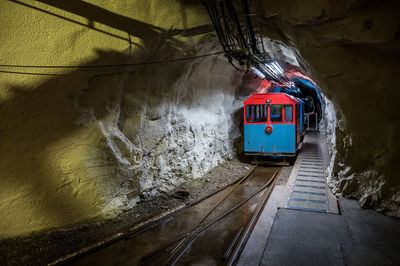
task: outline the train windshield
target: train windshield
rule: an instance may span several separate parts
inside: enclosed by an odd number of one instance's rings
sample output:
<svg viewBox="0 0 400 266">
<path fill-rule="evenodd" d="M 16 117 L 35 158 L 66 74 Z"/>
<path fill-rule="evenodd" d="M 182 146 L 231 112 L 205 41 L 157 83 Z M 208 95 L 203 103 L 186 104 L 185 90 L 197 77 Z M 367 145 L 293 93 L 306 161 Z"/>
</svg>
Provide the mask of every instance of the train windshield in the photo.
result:
<svg viewBox="0 0 400 266">
<path fill-rule="evenodd" d="M 293 121 L 293 106 L 289 104 L 272 104 L 270 108 L 270 119 L 271 123 L 292 123 Z"/>
<path fill-rule="evenodd" d="M 272 104 L 270 110 L 270 118 L 271 122 L 283 122 L 283 105 L 281 104 Z"/>
</svg>

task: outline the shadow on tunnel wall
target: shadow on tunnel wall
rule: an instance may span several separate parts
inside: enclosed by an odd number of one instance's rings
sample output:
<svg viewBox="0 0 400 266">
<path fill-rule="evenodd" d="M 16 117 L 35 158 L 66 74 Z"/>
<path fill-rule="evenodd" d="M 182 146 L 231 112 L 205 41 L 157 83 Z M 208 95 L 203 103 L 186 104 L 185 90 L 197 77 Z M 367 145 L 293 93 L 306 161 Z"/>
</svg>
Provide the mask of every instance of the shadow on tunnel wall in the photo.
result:
<svg viewBox="0 0 400 266">
<path fill-rule="evenodd" d="M 127 49 L 122 53 L 114 51 L 97 51 L 97 58 L 78 66 L 65 74 L 50 73 L 46 70 L 0 71 L 5 75 L 37 75 L 50 76 L 47 81 L 27 87 L 17 87 L 10 85 L 13 96 L 0 105 L 0 120 L 2 141 L 0 147 L 2 157 L 0 162 L 2 173 L 0 181 L 3 185 L 1 200 L 3 202 L 1 231 L 6 235 L 17 235 L 39 229 L 64 226 L 98 214 L 98 206 L 104 204 L 103 194 L 114 194 L 118 192 L 100 186 L 101 178 L 117 178 L 113 182 L 131 182 L 133 186 L 138 186 L 133 178 L 125 180 L 114 176 L 122 175 L 113 167 L 119 163 L 105 151 L 106 142 L 98 125 L 92 124 L 91 118 L 83 117 L 82 110 L 91 110 L 96 122 L 107 118 L 112 104 L 120 98 L 124 90 L 141 90 L 129 84 L 129 75 L 135 72 L 134 68 L 115 67 L 109 68 L 103 66 L 110 64 L 123 64 L 128 60 L 132 62 L 141 62 L 154 58 L 160 59 L 182 57 L 193 51 L 191 46 L 173 36 L 195 36 L 212 30 L 209 25 L 188 29 L 175 29 L 167 30 L 120 15 L 79 0 L 67 1 L 57 1 L 39 0 L 41 2 L 78 15 L 87 18 L 88 24 L 83 24 L 17 0 L 11 1 L 89 28 L 93 27 L 93 22 L 98 22 L 123 31 L 133 36 L 141 38 L 143 44 L 132 54 L 132 42 L 127 38 Z M 184 63 L 177 63 L 173 70 L 173 75 L 163 84 L 167 87 L 175 81 L 184 67 Z M 136 93 L 139 99 L 135 102 L 154 104 L 154 98 L 146 97 L 148 91 Z M 88 168 L 106 167 L 106 174 L 97 177 L 88 172 Z M 156 66 L 148 65 L 140 73 L 150 75 Z M 155 94 L 164 94 L 163 87 L 148 87 Z M 122 132 L 124 124 L 122 111 L 118 125 Z M 84 186 L 86 195 L 79 190 Z M 121 105 L 124 109 L 123 99 Z"/>
<path fill-rule="evenodd" d="M 9 0 L 12 2 L 56 17 L 103 33 L 129 42 L 129 45 L 135 45 L 146 50 L 155 57 L 158 50 L 153 48 L 157 46 L 158 42 L 168 41 L 171 48 L 180 50 L 184 53 L 190 47 L 184 42 L 176 39 L 175 36 L 187 37 L 194 36 L 201 34 L 213 32 L 214 30 L 211 24 L 202 25 L 191 28 L 187 28 L 187 19 L 185 9 L 186 6 L 194 5 L 199 5 L 198 1 L 183 1 L 181 5 L 180 15 L 184 25 L 184 29 L 171 29 L 167 30 L 163 28 L 139 21 L 110 11 L 96 5 L 79 0 L 61 1 L 63 0 L 36 0 L 36 1 L 68 12 L 86 18 L 88 22 L 87 24 L 82 23 L 66 17 L 59 15 L 48 10 L 37 7 L 31 4 L 16 0 Z M 99 29 L 94 26 L 94 22 L 100 23 L 127 33 L 129 38 L 119 36 Z M 131 42 L 130 36 L 141 38 L 143 45 Z"/>
<path fill-rule="evenodd" d="M 109 164 L 113 163 L 110 158 L 95 158 L 99 156 L 104 157 L 101 143 L 93 143 L 90 139 L 101 139 L 99 130 L 95 127 L 84 127 L 78 122 L 81 116 L 82 108 L 93 108 L 96 119 L 101 120 L 107 115 L 106 106 L 99 106 L 106 103 L 108 97 L 115 97 L 119 89 L 111 84 L 104 84 L 100 87 L 94 88 L 90 83 L 98 77 L 107 76 L 112 82 L 121 77 L 123 71 L 97 70 L 76 70 L 66 74 L 53 77 L 44 83 L 27 87 L 11 87 L 14 96 L 0 106 L 1 114 L 0 118 L 2 141 L 0 148 L 2 156 L 1 161 L 3 191 L 1 200 L 4 204 L 2 210 L 2 231 L 5 235 L 10 230 L 16 230 L 11 233 L 16 235 L 18 230 L 24 233 L 37 229 L 68 224 L 84 217 L 94 216 L 99 210 L 97 204 L 101 203 L 101 194 L 105 192 L 90 185 L 98 185 L 97 179 L 89 180 L 85 168 L 88 164 L 95 168 L 94 161 L 104 161 Z M 120 53 L 100 52 L 98 58 L 86 64 L 91 65 L 114 60 L 121 57 Z M 86 195 L 82 195 L 78 189 L 83 186 L 87 186 Z M 20 228 L 19 224 L 25 225 Z"/>
</svg>

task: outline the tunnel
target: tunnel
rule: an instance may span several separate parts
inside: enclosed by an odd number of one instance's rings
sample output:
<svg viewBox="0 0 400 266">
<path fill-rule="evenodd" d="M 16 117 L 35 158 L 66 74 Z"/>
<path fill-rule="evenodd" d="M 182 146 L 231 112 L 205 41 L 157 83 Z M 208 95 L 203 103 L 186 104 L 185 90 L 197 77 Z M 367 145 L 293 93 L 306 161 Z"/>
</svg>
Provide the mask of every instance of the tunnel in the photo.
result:
<svg viewBox="0 0 400 266">
<path fill-rule="evenodd" d="M 301 265 L 397 265 L 399 260 L 400 174 L 398 163 L 400 116 L 395 102 L 400 96 L 397 78 L 400 68 L 400 4 L 390 0 L 315 0 L 295 1 L 279 0 L 172 0 L 168 1 L 34 0 L 10 0 L 1 2 L 0 31 L 0 265 L 66 264 L 93 265 L 290 265 L 297 261 Z M 300 103 L 304 117 L 300 118 L 304 130 L 291 154 L 247 155 L 246 150 L 246 102 L 253 96 L 284 95 L 291 101 Z M 270 117 L 272 112 L 269 100 L 263 100 L 260 114 Z M 272 135 L 278 132 L 279 122 L 271 125 Z M 262 124 L 262 137 L 270 134 Z M 225 207 L 226 214 L 211 213 Z"/>
</svg>

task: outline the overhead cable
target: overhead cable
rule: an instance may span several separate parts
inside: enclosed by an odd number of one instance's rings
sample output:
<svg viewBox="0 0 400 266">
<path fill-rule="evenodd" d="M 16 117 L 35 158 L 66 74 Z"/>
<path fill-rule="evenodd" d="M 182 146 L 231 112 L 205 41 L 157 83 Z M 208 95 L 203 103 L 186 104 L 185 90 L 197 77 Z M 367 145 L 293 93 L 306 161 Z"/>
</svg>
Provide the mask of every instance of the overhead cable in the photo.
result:
<svg viewBox="0 0 400 266">
<path fill-rule="evenodd" d="M 173 59 L 161 61 L 153 61 L 133 63 L 116 64 L 96 65 L 80 65 L 82 66 L 74 65 L 69 66 L 67 65 L 64 66 L 60 65 L 24 65 L 4 64 L 0 64 L 0 67 L 9 68 L 37 68 L 46 69 L 44 68 L 51 69 L 81 69 L 104 68 L 108 68 L 121 67 L 134 66 L 147 65 L 158 64 L 171 63 L 181 61 L 191 60 L 199 58 L 201 58 L 225 53 L 223 51 L 219 51 L 217 52 L 189 57 Z"/>
</svg>

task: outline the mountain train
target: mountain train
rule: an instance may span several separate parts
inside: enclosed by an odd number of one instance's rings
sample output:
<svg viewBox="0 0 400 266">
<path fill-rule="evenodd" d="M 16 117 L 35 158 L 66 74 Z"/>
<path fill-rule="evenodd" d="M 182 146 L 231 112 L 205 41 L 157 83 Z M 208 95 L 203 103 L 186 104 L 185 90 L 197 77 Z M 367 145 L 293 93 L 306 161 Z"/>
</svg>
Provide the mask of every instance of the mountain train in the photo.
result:
<svg viewBox="0 0 400 266">
<path fill-rule="evenodd" d="M 296 81 L 296 88 L 278 87 L 271 88 L 267 93 L 253 93 L 244 103 L 244 154 L 248 155 L 278 157 L 293 157 L 301 147 L 303 138 L 307 129 L 317 129 L 320 120 L 322 116 L 322 111 L 324 107 L 324 102 L 318 88 L 309 84 L 304 80 Z M 299 89 L 302 84 L 306 85 Z"/>
</svg>

